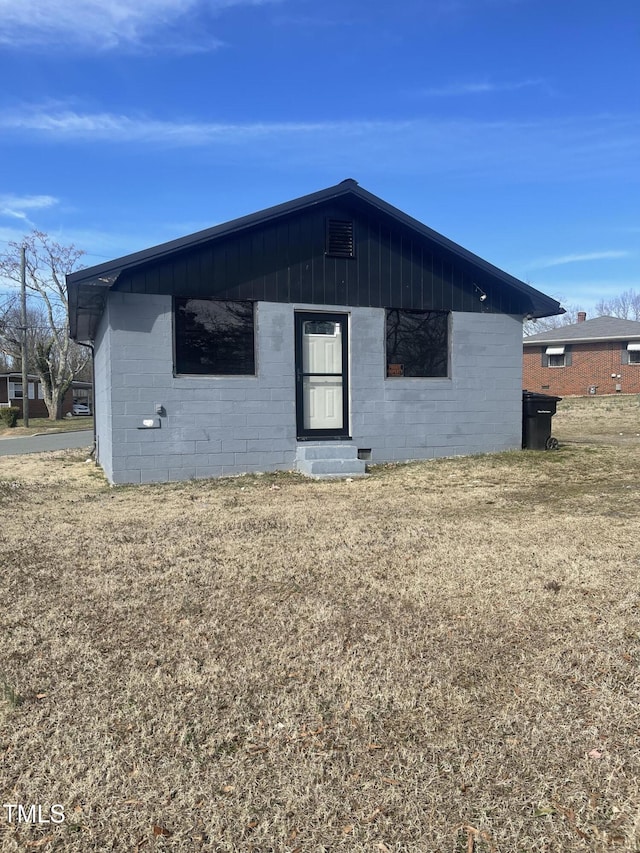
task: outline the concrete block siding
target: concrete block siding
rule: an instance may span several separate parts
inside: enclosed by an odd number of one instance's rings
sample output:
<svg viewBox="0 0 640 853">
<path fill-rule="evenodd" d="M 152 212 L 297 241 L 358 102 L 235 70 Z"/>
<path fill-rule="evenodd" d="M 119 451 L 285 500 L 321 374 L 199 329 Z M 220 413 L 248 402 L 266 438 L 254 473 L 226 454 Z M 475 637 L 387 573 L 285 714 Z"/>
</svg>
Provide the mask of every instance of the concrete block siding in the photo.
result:
<svg viewBox="0 0 640 853">
<path fill-rule="evenodd" d="M 114 332 L 110 329 L 109 320 L 110 309 L 107 303 L 99 325 L 94 343 L 94 369 L 95 373 L 94 396 L 94 418 L 97 447 L 97 457 L 105 472 L 108 479 L 113 482 L 113 446 L 111 422 L 112 375 L 111 370 L 111 342 Z"/>
<path fill-rule="evenodd" d="M 319 310 L 317 305 L 258 302 L 256 310 L 256 377 L 173 376 L 171 297 L 112 292 L 100 329 L 96 358 L 97 388 L 103 389 L 95 405 L 100 461 L 111 483 L 136 483 L 219 476 L 249 472 L 293 469 L 297 450 L 295 403 L 294 310 Z M 386 378 L 384 309 L 325 306 L 325 310 L 349 313 L 351 434 L 356 447 L 371 449 L 371 462 L 380 462 L 499 450 L 521 446 L 521 318 L 497 314 L 453 313 L 451 336 L 451 379 Z M 155 417 L 155 404 L 164 406 L 160 429 L 140 429 L 143 419 Z M 109 416 L 114 427 L 109 437 Z"/>
</svg>

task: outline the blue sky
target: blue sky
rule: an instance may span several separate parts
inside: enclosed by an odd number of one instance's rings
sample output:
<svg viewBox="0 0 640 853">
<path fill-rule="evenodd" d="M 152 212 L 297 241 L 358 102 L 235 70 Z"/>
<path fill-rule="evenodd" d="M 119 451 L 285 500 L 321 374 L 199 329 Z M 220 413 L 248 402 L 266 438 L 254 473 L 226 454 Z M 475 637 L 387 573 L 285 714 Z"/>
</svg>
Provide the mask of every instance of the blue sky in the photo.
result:
<svg viewBox="0 0 640 853">
<path fill-rule="evenodd" d="M 591 311 L 598 299 L 640 287 L 640 97 L 640 4 L 635 0 L 367 0 L 0 0 L 0 250 L 35 227 L 86 250 L 86 264 L 98 263 L 324 188 L 348 177 L 458 243 L 550 295 Z"/>
</svg>

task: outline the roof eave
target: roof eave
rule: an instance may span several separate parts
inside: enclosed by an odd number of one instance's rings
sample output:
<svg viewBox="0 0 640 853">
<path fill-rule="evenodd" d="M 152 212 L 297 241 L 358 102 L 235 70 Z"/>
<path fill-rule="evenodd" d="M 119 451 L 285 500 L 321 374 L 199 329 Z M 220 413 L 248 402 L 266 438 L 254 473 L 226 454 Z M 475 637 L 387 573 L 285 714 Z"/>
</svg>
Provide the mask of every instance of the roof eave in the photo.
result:
<svg viewBox="0 0 640 853">
<path fill-rule="evenodd" d="M 253 225 L 263 223 L 314 205 L 354 192 L 364 193 L 351 178 L 339 184 L 296 199 L 230 221 L 141 251 L 120 257 L 108 262 L 71 273 L 67 278 L 67 283 L 76 284 L 83 282 L 92 283 L 115 276 L 108 286 L 112 286 L 123 271 L 151 260 L 158 260 L 177 251 L 194 247 L 221 236 L 231 235 Z"/>
<path fill-rule="evenodd" d="M 309 207 L 349 195 L 359 200 L 417 232 L 444 250 L 455 255 L 487 275 L 513 288 L 529 300 L 527 317 L 538 319 L 565 313 L 559 302 L 514 277 L 440 234 L 397 208 L 358 186 L 355 180 L 347 179 L 336 185 L 248 215 L 142 251 L 117 258 L 111 261 L 72 273 L 66 277 L 70 289 L 71 336 L 77 339 L 78 331 L 77 314 L 82 310 L 80 288 L 91 302 L 95 298 L 89 295 L 95 287 L 103 290 L 98 300 L 106 298 L 106 294 L 124 271 L 151 261 L 157 261 L 175 252 L 192 248 L 222 236 L 228 236 L 255 225 L 262 224 Z M 86 330 L 95 335 L 95 328 Z M 90 311 L 90 306 L 85 306 L 86 310 Z"/>
<path fill-rule="evenodd" d="M 578 343 L 588 343 L 614 341 L 619 342 L 636 340 L 640 340 L 640 335 L 608 335 L 610 336 L 588 337 L 575 338 L 567 337 L 559 337 L 530 340 L 524 337 L 523 342 L 523 346 L 533 346 L 546 344 L 550 345 L 563 343 L 567 344 Z"/>
</svg>

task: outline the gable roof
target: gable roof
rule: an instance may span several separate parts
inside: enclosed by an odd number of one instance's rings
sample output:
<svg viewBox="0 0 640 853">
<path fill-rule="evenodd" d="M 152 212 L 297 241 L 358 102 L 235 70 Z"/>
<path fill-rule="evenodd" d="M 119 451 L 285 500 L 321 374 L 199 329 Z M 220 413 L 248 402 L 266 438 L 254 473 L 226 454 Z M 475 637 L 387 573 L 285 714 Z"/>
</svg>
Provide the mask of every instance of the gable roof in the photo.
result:
<svg viewBox="0 0 640 853">
<path fill-rule="evenodd" d="M 161 260 L 176 253 L 202 246 L 250 229 L 330 201 L 343 200 L 357 201 L 373 211 L 386 216 L 445 251 L 526 298 L 532 316 L 537 318 L 565 313 L 558 302 L 496 267 L 362 188 L 352 179 L 346 179 L 339 184 L 293 200 L 195 233 L 160 245 L 75 272 L 67 276 L 71 337 L 77 340 L 93 340 L 109 289 L 115 285 L 122 274 Z"/>
<path fill-rule="evenodd" d="M 640 322 L 617 318 L 610 316 L 602 316 L 588 320 L 541 332 L 524 338 L 523 342 L 524 346 L 528 346 L 550 343 L 564 342 L 568 343 L 604 341 L 609 340 L 626 340 L 632 338 L 640 338 Z"/>
</svg>

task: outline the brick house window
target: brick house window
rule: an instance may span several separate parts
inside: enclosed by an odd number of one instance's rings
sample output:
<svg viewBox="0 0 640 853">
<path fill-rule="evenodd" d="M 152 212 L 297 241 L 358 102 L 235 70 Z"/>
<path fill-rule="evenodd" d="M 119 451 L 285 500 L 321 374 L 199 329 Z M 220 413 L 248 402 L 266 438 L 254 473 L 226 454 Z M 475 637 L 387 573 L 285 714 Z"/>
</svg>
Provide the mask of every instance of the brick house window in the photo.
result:
<svg viewBox="0 0 640 853">
<path fill-rule="evenodd" d="M 564 346 L 548 346 L 542 356 L 542 366 L 552 368 L 561 368 L 571 366 L 571 353 L 566 345 Z"/>
<path fill-rule="evenodd" d="M 9 399 L 23 399 L 23 386 L 21 382 L 9 382 Z M 28 395 L 29 399 L 34 399 L 35 395 L 35 386 L 33 382 L 28 382 Z"/>
<path fill-rule="evenodd" d="M 627 345 L 628 361 L 629 364 L 640 364 L 640 342 L 634 342 Z"/>
</svg>

